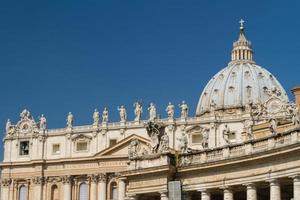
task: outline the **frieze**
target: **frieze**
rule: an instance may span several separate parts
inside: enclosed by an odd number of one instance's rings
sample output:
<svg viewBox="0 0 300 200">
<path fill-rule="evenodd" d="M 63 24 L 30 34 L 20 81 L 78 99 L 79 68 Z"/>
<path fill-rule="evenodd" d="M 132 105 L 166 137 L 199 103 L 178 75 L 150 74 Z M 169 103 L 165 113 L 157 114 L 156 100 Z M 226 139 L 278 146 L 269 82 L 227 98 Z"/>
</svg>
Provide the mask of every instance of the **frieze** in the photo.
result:
<svg viewBox="0 0 300 200">
<path fill-rule="evenodd" d="M 134 188 L 139 188 L 144 187 L 155 186 L 160 185 L 167 184 L 167 178 L 156 178 L 158 179 L 146 180 L 146 179 L 135 181 L 131 181 L 129 182 L 129 186 L 131 189 Z"/>
</svg>

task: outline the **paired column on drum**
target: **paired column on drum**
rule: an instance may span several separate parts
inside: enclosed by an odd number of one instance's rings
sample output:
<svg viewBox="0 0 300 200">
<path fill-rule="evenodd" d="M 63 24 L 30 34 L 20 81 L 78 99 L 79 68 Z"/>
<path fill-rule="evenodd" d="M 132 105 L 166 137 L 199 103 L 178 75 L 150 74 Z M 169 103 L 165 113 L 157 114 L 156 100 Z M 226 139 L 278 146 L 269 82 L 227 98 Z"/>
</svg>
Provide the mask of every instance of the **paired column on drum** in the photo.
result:
<svg viewBox="0 0 300 200">
<path fill-rule="evenodd" d="M 200 191 L 201 193 L 201 200 L 210 200 L 211 198 L 211 193 L 207 190 L 202 190 Z"/>
<path fill-rule="evenodd" d="M 226 189 L 225 187 L 223 191 L 224 195 L 224 200 L 233 200 L 233 192 L 231 188 L 230 187 L 226 187 Z"/>
<path fill-rule="evenodd" d="M 280 183 L 277 181 L 279 180 L 273 179 L 271 180 L 270 181 L 270 200 L 281 200 L 281 194 Z"/>
<path fill-rule="evenodd" d="M 99 189 L 98 196 L 99 200 L 106 200 L 107 196 L 106 198 L 107 189 L 106 187 L 107 183 L 107 179 L 106 174 L 99 174 Z"/>
<path fill-rule="evenodd" d="M 63 188 L 64 196 L 64 200 L 71 200 L 71 187 L 72 177 L 70 176 L 65 176 L 62 178 Z"/>
</svg>

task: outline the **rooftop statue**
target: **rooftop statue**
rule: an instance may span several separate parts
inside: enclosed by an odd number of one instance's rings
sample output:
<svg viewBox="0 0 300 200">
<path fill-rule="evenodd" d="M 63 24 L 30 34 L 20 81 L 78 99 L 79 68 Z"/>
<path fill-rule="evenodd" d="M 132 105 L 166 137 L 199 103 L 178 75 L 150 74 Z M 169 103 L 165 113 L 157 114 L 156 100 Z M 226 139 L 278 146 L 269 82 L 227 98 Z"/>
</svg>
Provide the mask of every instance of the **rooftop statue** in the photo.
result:
<svg viewBox="0 0 300 200">
<path fill-rule="evenodd" d="M 108 123 L 109 115 L 107 107 L 105 107 L 102 114 L 102 123 L 104 124 Z"/>
<path fill-rule="evenodd" d="M 157 116 L 156 108 L 154 104 L 152 103 L 151 102 L 148 108 L 149 114 L 149 120 L 152 121 L 156 120 Z"/>
<path fill-rule="evenodd" d="M 72 128 L 73 126 L 73 119 L 74 121 L 73 117 L 74 118 L 72 113 L 70 112 L 69 112 L 66 120 L 67 122 L 67 128 Z"/>
<path fill-rule="evenodd" d="M 138 122 L 142 119 L 141 118 L 143 111 L 141 102 L 137 101 L 138 102 L 135 102 L 133 106 L 134 106 L 135 110 L 134 108 L 135 119 L 134 121 Z"/>
<path fill-rule="evenodd" d="M 167 108 L 166 106 L 166 111 L 169 119 L 173 119 L 174 117 L 174 105 L 170 102 L 169 101 Z"/>
<path fill-rule="evenodd" d="M 98 126 L 99 125 L 100 115 L 98 110 L 96 109 L 95 108 L 93 115 L 93 124 L 94 126 Z"/>
<path fill-rule="evenodd" d="M 8 134 L 8 135 L 12 134 L 12 133 L 14 130 L 14 128 L 9 118 L 6 123 L 6 134 Z"/>
<path fill-rule="evenodd" d="M 119 106 L 118 109 L 120 117 L 120 122 L 126 122 L 127 116 L 126 110 L 124 106 L 122 104 L 120 108 Z"/>
<path fill-rule="evenodd" d="M 179 106 L 181 110 L 181 118 L 183 119 L 187 119 L 188 117 L 188 112 L 189 108 L 186 102 L 184 101 L 183 100 L 181 104 L 179 104 Z"/>
<path fill-rule="evenodd" d="M 45 114 L 42 114 L 39 120 L 39 128 L 42 130 L 46 130 L 46 127 L 47 121 L 44 115 Z"/>
</svg>

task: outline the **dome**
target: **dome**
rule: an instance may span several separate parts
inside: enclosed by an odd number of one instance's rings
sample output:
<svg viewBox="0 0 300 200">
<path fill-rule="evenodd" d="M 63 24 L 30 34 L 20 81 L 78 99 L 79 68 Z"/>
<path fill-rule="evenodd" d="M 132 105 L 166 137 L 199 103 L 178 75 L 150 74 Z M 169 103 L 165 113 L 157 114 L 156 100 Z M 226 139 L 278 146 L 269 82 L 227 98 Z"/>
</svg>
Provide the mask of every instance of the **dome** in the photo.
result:
<svg viewBox="0 0 300 200">
<path fill-rule="evenodd" d="M 267 70 L 255 64 L 253 60 L 253 53 L 250 42 L 246 38 L 244 34 L 243 20 L 240 29 L 240 35 L 238 41 L 234 42 L 232 53 L 232 61 L 223 69 L 219 72 L 209 81 L 202 94 L 198 103 L 196 113 L 197 117 L 209 111 L 213 108 L 215 109 L 240 108 L 245 106 L 250 103 L 256 104 L 257 103 L 265 103 L 270 97 L 270 93 L 276 93 L 282 102 L 288 102 L 289 100 L 286 92 L 277 79 Z"/>
</svg>

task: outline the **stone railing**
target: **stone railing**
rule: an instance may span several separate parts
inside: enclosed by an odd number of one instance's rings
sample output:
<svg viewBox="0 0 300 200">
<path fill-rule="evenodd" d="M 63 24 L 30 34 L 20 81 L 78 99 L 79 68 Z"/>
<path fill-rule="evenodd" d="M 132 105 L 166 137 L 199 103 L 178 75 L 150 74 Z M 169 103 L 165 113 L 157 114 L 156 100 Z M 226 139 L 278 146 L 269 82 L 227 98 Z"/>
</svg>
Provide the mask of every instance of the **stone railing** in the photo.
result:
<svg viewBox="0 0 300 200">
<path fill-rule="evenodd" d="M 274 149 L 287 146 L 298 143 L 300 143 L 300 128 L 297 128 L 283 133 L 279 133 L 268 137 L 256 140 L 251 140 L 244 143 L 238 144 L 234 144 L 213 149 L 209 149 L 196 151 L 192 153 L 179 155 L 178 165 L 182 167 L 195 164 L 200 164 L 214 162 L 228 159 L 232 158 L 236 158 L 249 155 L 271 150 Z"/>
</svg>

